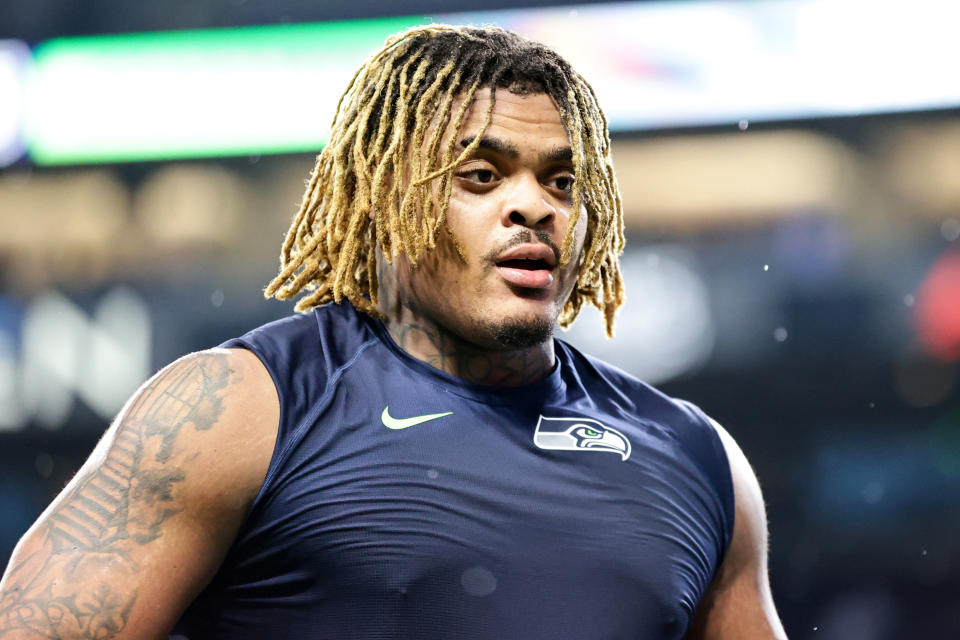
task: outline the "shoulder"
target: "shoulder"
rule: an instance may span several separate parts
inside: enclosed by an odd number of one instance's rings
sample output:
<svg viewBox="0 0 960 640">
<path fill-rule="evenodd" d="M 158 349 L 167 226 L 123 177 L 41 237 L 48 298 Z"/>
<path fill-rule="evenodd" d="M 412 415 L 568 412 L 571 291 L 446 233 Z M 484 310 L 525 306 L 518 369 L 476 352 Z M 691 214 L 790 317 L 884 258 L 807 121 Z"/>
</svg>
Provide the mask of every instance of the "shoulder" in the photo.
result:
<svg viewBox="0 0 960 640">
<path fill-rule="evenodd" d="M 699 607 L 691 630 L 687 637 L 691 640 L 712 640 L 730 637 L 764 640 L 786 637 L 772 598 L 768 575 L 768 535 L 766 514 L 759 482 L 746 457 L 732 436 L 719 423 L 713 422 L 728 457 L 735 497 L 735 519 L 732 538 L 720 568 Z"/>
<path fill-rule="evenodd" d="M 258 327 L 237 338 L 228 341 L 219 346 L 233 350 L 242 351 L 259 361 L 267 382 L 271 382 L 279 403 L 280 439 L 285 438 L 299 421 L 326 395 L 329 386 L 336 380 L 337 371 L 356 361 L 357 355 L 366 351 L 365 345 L 377 341 L 374 320 L 357 311 L 348 303 L 340 304 L 330 303 L 310 310 L 304 313 L 293 314 Z"/>
<path fill-rule="evenodd" d="M 329 303 L 303 313 L 293 314 L 258 327 L 239 337 L 223 343 L 222 347 L 247 349 L 256 354 L 278 385 L 282 387 L 290 378 L 305 374 L 312 378 L 321 377 L 310 382 L 323 386 L 324 378 L 355 356 L 365 343 L 375 339 L 376 333 L 373 327 L 375 320 L 364 315 L 346 302 L 342 304 Z"/>
<path fill-rule="evenodd" d="M 271 452 L 271 436 L 276 433 L 276 396 L 268 376 L 256 357 L 244 351 L 214 349 L 186 355 L 160 370 L 134 393 L 81 469 L 18 543 L 9 573 L 0 582 L 3 600 L 15 604 L 16 618 L 7 619 L 15 636 L 18 623 L 29 618 L 29 628 L 48 637 L 61 637 L 65 627 L 80 631 L 84 637 L 163 638 L 188 602 L 211 579 L 228 550 L 262 481 Z M 0 611 L 0 627 L 6 628 Z"/>
<path fill-rule="evenodd" d="M 277 319 L 254 328 L 242 335 L 223 343 L 220 347 L 241 347 L 253 350 L 273 350 L 292 351 L 294 347 L 316 339 L 318 319 L 317 309 L 304 313 L 293 314 Z"/>
<path fill-rule="evenodd" d="M 734 493 L 735 505 L 735 517 L 734 534 L 724 568 L 728 572 L 746 560 L 761 552 L 765 554 L 766 548 L 767 524 L 764 503 L 758 479 L 749 462 L 736 440 L 718 423 L 710 419 L 721 440 L 728 460 Z"/>
<path fill-rule="evenodd" d="M 567 343 L 558 340 L 560 347 L 558 351 L 566 366 L 571 369 L 577 381 L 588 394 L 604 396 L 625 412 L 639 416 L 678 430 L 678 436 L 688 435 L 696 438 L 707 434 L 719 447 L 719 440 L 715 430 L 715 423 L 696 405 L 688 401 L 673 397 L 611 364 L 580 351 Z"/>
<path fill-rule="evenodd" d="M 123 409 L 114 426 L 116 437 L 132 433 L 138 437 L 145 452 L 149 451 L 158 464 L 176 458 L 185 472 L 190 467 L 195 482 L 185 482 L 184 486 L 199 501 L 223 501 L 220 507 L 232 510 L 245 508 L 257 492 L 266 472 L 278 426 L 279 406 L 277 390 L 263 363 L 246 349 L 215 348 L 189 354 L 164 367 L 138 390 Z"/>
<path fill-rule="evenodd" d="M 670 396 L 653 386 L 610 364 L 581 352 L 562 342 L 566 364 L 575 372 L 570 376 L 576 380 L 567 384 L 579 384 L 584 392 L 594 402 L 603 404 L 607 412 L 622 416 L 630 416 L 645 428 L 659 433 L 671 447 L 701 475 L 720 508 L 721 539 L 729 541 L 733 529 L 735 502 L 729 455 L 723 440 L 724 434 L 717 423 L 696 405 L 688 401 Z"/>
</svg>

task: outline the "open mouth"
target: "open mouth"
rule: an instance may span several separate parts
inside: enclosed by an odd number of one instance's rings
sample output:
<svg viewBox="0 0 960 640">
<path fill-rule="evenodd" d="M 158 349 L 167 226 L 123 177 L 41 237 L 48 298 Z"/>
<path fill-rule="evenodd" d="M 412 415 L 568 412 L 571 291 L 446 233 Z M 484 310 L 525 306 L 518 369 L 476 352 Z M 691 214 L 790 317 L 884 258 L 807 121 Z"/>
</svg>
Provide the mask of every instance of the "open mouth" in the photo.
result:
<svg viewBox="0 0 960 640">
<path fill-rule="evenodd" d="M 535 259 L 520 258 L 518 259 L 511 259 L 502 261 L 497 263 L 497 267 L 504 267 L 513 269 L 532 270 L 552 270 L 545 260 Z"/>
<path fill-rule="evenodd" d="M 544 288 L 549 286 L 553 281 L 552 267 L 544 260 L 539 259 L 515 258 L 496 262 L 496 267 L 501 276 L 509 283 L 523 288 Z"/>
</svg>

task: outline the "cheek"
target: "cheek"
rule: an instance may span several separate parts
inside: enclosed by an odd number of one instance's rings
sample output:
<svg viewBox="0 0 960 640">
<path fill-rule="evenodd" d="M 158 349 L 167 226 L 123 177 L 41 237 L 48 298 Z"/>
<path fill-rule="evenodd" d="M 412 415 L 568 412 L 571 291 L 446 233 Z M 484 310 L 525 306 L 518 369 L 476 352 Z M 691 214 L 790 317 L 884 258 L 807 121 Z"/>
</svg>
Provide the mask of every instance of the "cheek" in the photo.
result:
<svg viewBox="0 0 960 640">
<path fill-rule="evenodd" d="M 451 198 L 445 223 L 447 227 L 459 246 L 462 257 L 457 252 L 453 245 L 454 240 L 449 237 L 447 231 L 441 231 L 437 244 L 439 249 L 441 244 L 445 244 L 450 248 L 449 255 L 453 264 L 447 266 L 451 272 L 456 271 L 470 270 L 479 264 L 483 255 L 489 250 L 488 242 L 490 226 L 488 220 L 483 215 L 483 203 L 476 202 L 471 205 L 466 198 L 456 199 L 455 193 Z"/>
<path fill-rule="evenodd" d="M 582 248 L 586 234 L 588 223 L 588 212 L 585 206 L 581 205 L 580 214 L 577 221 L 576 229 L 574 239 L 575 247 Z"/>
<path fill-rule="evenodd" d="M 408 279 L 410 290 L 417 299 L 427 301 L 443 306 L 450 303 L 460 293 L 465 282 L 465 274 L 468 268 L 463 262 L 449 233 L 444 230 L 440 232 L 435 248 L 425 251 L 417 268 L 408 270 Z M 459 231 L 451 225 L 449 230 L 454 233 L 464 252 L 468 251 Z"/>
<path fill-rule="evenodd" d="M 570 264 L 574 265 L 579 264 L 579 260 L 582 254 L 588 225 L 588 213 L 585 207 L 581 205 L 581 210 L 577 220 L 574 232 L 571 250 L 571 259 Z"/>
</svg>

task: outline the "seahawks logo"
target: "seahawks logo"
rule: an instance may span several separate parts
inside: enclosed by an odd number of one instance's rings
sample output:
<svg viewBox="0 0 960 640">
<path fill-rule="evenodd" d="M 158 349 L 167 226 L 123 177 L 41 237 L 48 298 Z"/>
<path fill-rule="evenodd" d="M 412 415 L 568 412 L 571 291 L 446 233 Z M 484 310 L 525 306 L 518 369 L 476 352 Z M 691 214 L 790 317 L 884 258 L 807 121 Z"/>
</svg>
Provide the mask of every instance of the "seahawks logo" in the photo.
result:
<svg viewBox="0 0 960 640">
<path fill-rule="evenodd" d="M 629 458 L 631 451 L 630 442 L 622 433 L 595 420 L 583 418 L 553 418 L 540 415 L 534 436 L 534 444 L 539 448 L 547 450 L 561 450 L 607 452 L 619 454 L 624 462 Z"/>
</svg>

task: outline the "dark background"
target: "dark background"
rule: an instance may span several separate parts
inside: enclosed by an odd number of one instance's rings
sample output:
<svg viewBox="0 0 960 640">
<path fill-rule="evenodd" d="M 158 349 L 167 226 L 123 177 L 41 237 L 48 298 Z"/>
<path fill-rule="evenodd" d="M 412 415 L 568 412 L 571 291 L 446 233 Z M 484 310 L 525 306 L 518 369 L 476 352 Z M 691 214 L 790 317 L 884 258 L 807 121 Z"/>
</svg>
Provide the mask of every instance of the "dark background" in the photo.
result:
<svg viewBox="0 0 960 640">
<path fill-rule="evenodd" d="M 781 208 L 750 217 L 737 216 L 734 205 L 693 222 L 629 213 L 643 204 L 628 201 L 628 309 L 621 317 L 614 349 L 596 345 L 597 324 L 588 318 L 571 335 L 572 340 L 643 375 L 653 333 L 641 327 L 649 312 L 676 303 L 675 314 L 654 317 L 668 336 L 674 323 L 688 322 L 678 282 L 663 265 L 679 265 L 695 276 L 711 323 L 709 352 L 681 370 L 651 376 L 665 392 L 695 401 L 732 432 L 755 467 L 767 500 L 771 537 L 771 578 L 778 609 L 791 638 L 943 638 L 960 636 L 960 335 L 960 270 L 952 266 L 960 253 L 960 165 L 960 144 L 947 145 L 946 172 L 925 146 L 898 144 L 908 136 L 937 145 L 956 133 L 960 110 L 762 123 L 741 134 L 748 136 L 789 130 L 839 143 L 851 153 L 855 172 L 839 181 L 840 201 Z M 288 304 L 263 301 L 260 292 L 274 272 L 279 244 L 314 159 L 308 154 L 177 162 L 177 169 L 207 176 L 229 176 L 229 186 L 199 203 L 232 211 L 227 222 L 171 240 L 148 235 L 139 203 L 172 165 L 156 163 L 46 169 L 21 163 L 0 172 L 0 198 L 11 183 L 46 191 L 90 172 L 106 176 L 131 198 L 130 213 L 108 237 L 115 255 L 103 264 L 89 245 L 71 254 L 55 243 L 18 247 L 0 242 L 0 330 L 0 383 L 18 375 L 27 356 L 24 330 L 41 302 L 55 300 L 91 319 L 112 295 L 132 296 L 150 320 L 147 375 L 185 352 L 211 346 L 291 310 Z M 0 36 L 35 42 L 55 36 L 309 21 L 543 5 L 539 2 L 325 2 L 246 0 L 149 3 L 6 0 L 0 10 Z M 0 428 L 0 567 L 24 531 L 80 465 L 110 420 L 81 395 L 64 392 L 62 417 L 41 418 L 50 400 L 7 400 L 25 413 Z M 614 152 L 682 139 L 707 146 L 737 129 L 731 125 L 617 135 Z M 1 209 L 0 233 L 48 219 L 47 211 Z M 919 188 L 906 177 L 919 173 L 943 175 L 939 191 Z M 621 169 L 620 182 L 644 180 Z M 8 388 L 19 398 L 26 387 L 9 384 Z"/>
</svg>

